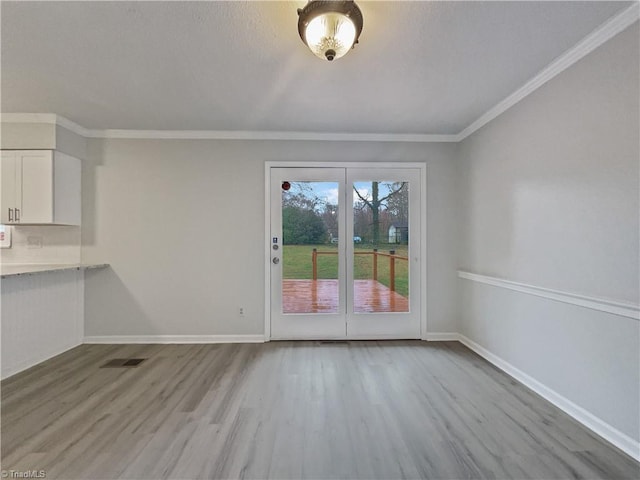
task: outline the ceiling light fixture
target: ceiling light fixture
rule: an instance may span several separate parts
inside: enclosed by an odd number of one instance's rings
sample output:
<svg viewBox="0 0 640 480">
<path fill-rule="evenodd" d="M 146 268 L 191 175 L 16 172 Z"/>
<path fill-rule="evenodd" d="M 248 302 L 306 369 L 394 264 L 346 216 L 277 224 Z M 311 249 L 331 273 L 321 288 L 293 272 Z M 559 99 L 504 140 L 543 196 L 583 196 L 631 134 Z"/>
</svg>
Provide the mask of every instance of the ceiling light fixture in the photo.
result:
<svg viewBox="0 0 640 480">
<path fill-rule="evenodd" d="M 363 26 L 363 18 L 360 10 L 353 0 L 334 1 L 320 0 L 310 0 L 304 8 L 297 10 L 299 16 L 298 27 L 299 35 L 303 41 L 317 57 L 331 61 L 344 56 L 357 42 Z"/>
</svg>

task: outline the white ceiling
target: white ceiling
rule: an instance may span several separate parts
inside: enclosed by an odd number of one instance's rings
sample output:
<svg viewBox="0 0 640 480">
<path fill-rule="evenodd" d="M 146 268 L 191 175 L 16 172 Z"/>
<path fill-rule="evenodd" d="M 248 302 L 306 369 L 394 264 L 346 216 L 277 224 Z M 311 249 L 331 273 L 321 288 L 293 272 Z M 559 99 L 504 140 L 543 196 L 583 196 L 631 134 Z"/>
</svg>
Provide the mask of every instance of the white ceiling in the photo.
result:
<svg viewBox="0 0 640 480">
<path fill-rule="evenodd" d="M 345 57 L 330 63 L 316 58 L 298 38 L 296 9 L 307 2 L 1 2 L 1 88 L 2 112 L 56 113 L 90 129 L 279 131 L 408 134 L 456 134 L 533 77 L 539 71 L 631 2 L 372 2 L 358 1 L 365 20 L 359 45 Z"/>
</svg>

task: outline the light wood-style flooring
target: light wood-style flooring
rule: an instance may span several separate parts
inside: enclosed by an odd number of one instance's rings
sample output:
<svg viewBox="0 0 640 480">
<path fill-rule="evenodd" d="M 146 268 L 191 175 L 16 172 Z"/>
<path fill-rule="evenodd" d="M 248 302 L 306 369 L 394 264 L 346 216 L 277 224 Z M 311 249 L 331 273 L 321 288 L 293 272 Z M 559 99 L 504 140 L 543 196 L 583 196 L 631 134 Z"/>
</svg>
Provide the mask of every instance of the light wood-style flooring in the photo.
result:
<svg viewBox="0 0 640 480">
<path fill-rule="evenodd" d="M 46 479 L 139 479 L 254 478 L 294 479 L 507 478 L 562 479 L 566 478 L 639 479 L 640 466 L 513 379 L 498 370 L 460 344 L 411 341 L 335 343 L 307 342 L 274 342 L 263 344 L 181 345 L 83 345 L 2 382 L 2 469 L 7 470 L 46 470 Z M 145 357 L 149 359 L 136 368 L 98 368 L 111 358 Z"/>
</svg>

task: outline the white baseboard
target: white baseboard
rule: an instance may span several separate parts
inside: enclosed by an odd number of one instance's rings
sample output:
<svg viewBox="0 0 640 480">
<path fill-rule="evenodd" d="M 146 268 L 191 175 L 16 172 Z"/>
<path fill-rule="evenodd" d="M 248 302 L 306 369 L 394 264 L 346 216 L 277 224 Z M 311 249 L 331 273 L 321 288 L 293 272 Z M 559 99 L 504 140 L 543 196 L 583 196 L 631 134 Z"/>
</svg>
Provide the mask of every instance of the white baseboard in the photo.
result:
<svg viewBox="0 0 640 480">
<path fill-rule="evenodd" d="M 459 341 L 460 337 L 458 333 L 448 332 L 427 332 L 423 338 L 423 340 L 430 341 Z"/>
<path fill-rule="evenodd" d="M 640 462 L 640 443 L 569 400 L 491 352 L 462 334 L 458 334 L 458 340 L 467 347 L 529 388 L 591 430 L 635 459 Z"/>
<path fill-rule="evenodd" d="M 238 343 L 263 343 L 265 340 L 263 335 L 109 335 L 105 336 L 86 336 L 83 343 L 90 344 L 195 344 Z"/>
</svg>

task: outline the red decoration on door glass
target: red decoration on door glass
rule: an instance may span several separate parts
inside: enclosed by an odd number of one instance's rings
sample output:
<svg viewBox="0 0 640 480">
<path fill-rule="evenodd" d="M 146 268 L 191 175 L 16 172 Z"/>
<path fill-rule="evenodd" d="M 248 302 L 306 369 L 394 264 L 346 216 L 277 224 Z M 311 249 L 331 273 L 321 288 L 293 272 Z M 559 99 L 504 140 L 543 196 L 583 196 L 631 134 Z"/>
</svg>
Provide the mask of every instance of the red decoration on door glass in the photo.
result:
<svg viewBox="0 0 640 480">
<path fill-rule="evenodd" d="M 291 186 L 290 182 L 286 181 L 285 180 L 282 184 L 282 189 L 286 191 L 288 191 L 291 187 Z"/>
</svg>

